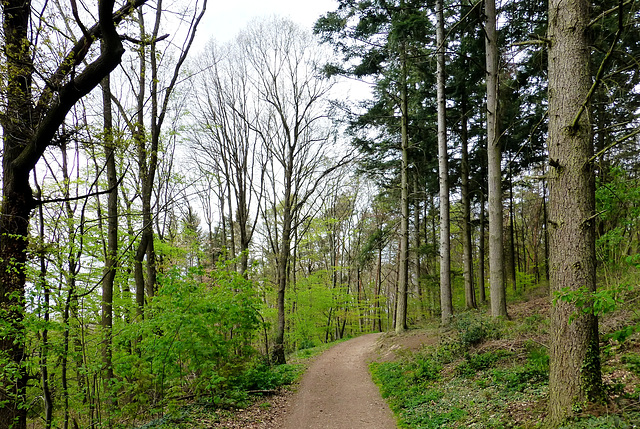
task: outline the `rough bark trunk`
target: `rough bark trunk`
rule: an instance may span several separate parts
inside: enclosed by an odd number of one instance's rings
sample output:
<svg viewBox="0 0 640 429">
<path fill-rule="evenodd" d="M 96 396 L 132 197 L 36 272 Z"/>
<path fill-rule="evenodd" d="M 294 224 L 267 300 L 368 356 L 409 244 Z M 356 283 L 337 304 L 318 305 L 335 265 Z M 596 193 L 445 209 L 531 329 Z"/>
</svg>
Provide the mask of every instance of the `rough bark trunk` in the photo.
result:
<svg viewBox="0 0 640 429">
<path fill-rule="evenodd" d="M 291 248 L 292 219 L 291 208 L 291 177 L 292 171 L 287 169 L 285 180 L 285 192 L 282 235 L 279 255 L 277 259 L 277 298 L 276 300 L 277 312 L 276 335 L 274 341 L 272 360 L 275 364 L 282 364 L 286 363 L 284 342 L 285 328 L 285 295 L 287 284 L 287 274 L 289 263 Z"/>
<path fill-rule="evenodd" d="M 495 0 L 486 0 L 485 5 L 486 22 L 485 27 L 487 106 L 487 142 L 488 176 L 489 236 L 489 258 L 491 313 L 493 317 L 507 317 L 507 312 L 504 279 L 503 214 L 501 160 L 501 146 L 499 138 L 500 134 L 498 128 L 498 66 L 499 62 L 497 41 Z"/>
<path fill-rule="evenodd" d="M 547 182 L 543 178 L 543 221 L 544 233 L 543 237 L 544 241 L 544 262 L 545 278 L 548 282 L 550 280 L 549 265 L 549 235 L 548 212 L 548 207 L 547 200 L 548 196 L 547 191 Z"/>
<path fill-rule="evenodd" d="M 377 264 L 376 269 L 376 292 L 374 308 L 374 317 L 373 330 L 376 331 L 376 321 L 377 323 L 377 331 L 382 333 L 382 321 L 380 307 L 380 302 L 382 290 L 382 246 L 378 250 Z"/>
<path fill-rule="evenodd" d="M 400 333 L 407 329 L 407 298 L 409 278 L 409 212 L 408 189 L 408 165 L 409 161 L 408 154 L 408 124 L 407 65 L 405 48 L 403 45 L 401 55 L 402 69 L 401 84 L 401 149 L 402 153 L 401 176 L 401 217 L 400 238 L 398 288 L 396 319 L 395 328 L 396 333 Z"/>
<path fill-rule="evenodd" d="M 515 228 L 514 200 L 513 193 L 513 178 L 510 168 L 509 177 L 509 251 L 510 255 L 509 262 L 509 274 L 512 287 L 515 293 L 517 290 L 517 272 L 518 260 L 517 237 L 517 232 Z"/>
<path fill-rule="evenodd" d="M 437 104 L 438 126 L 438 141 L 440 220 L 440 285 L 441 321 L 442 325 L 448 325 L 453 315 L 450 269 L 450 226 L 448 161 L 446 127 L 445 71 L 445 52 L 443 0 L 436 1 L 437 25 L 436 29 L 437 47 Z"/>
<path fill-rule="evenodd" d="M 584 0 L 560 1 L 550 0 L 549 5 L 549 136 L 548 140 L 549 162 L 549 239 L 550 291 L 557 294 L 564 288 L 574 291 L 584 288 L 587 295 L 596 291 L 595 218 L 595 185 L 592 158 L 593 152 L 593 139 L 588 106 L 588 94 L 591 83 L 589 63 L 590 52 L 587 37 L 590 1 Z M 551 309 L 551 333 L 548 425 L 555 427 L 589 401 L 602 400 L 602 392 L 597 317 L 592 314 L 584 314 L 573 304 L 559 300 Z M 569 323 L 571 315 L 577 316 Z M 578 113 L 587 104 L 582 114 Z"/>
<path fill-rule="evenodd" d="M 113 126 L 110 80 L 108 76 L 102 81 L 103 109 L 104 146 L 108 186 L 111 191 L 108 195 L 107 206 L 107 241 L 104 272 L 102 284 L 102 327 L 104 331 L 104 335 L 102 355 L 104 368 L 104 384 L 109 406 L 115 405 L 116 398 L 111 390 L 111 384 L 114 378 L 114 373 L 112 363 L 112 337 L 113 315 L 113 293 L 117 267 L 118 245 L 118 183 L 115 156 L 115 143 L 113 137 Z"/>
<path fill-rule="evenodd" d="M 463 242 L 463 267 L 465 298 L 466 309 L 477 308 L 473 278 L 473 263 L 472 240 L 471 213 L 471 198 L 469 188 L 469 177 L 468 142 L 467 94 L 463 85 L 462 89 L 461 100 L 462 119 L 461 120 L 461 180 L 462 226 L 461 230 Z"/>
<path fill-rule="evenodd" d="M 414 176 L 413 185 L 415 197 L 414 212 L 414 225 L 415 231 L 414 235 L 415 249 L 414 253 L 415 257 L 416 289 L 420 313 L 419 318 L 421 321 L 425 314 L 424 300 L 421 280 L 422 276 L 423 266 L 421 260 L 420 250 L 422 246 L 421 235 L 422 224 L 420 215 L 421 211 L 421 206 L 419 198 L 416 196 L 420 195 L 419 190 L 418 178 Z"/>
</svg>

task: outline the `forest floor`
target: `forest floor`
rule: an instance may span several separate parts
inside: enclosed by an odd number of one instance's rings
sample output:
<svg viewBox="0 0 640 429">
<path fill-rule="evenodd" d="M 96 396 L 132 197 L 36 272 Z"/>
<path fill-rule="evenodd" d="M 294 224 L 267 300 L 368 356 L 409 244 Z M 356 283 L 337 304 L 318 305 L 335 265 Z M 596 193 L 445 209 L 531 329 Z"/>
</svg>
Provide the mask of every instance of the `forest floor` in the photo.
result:
<svg viewBox="0 0 640 429">
<path fill-rule="evenodd" d="M 291 359 L 294 364 L 304 363 L 307 368 L 299 382 L 288 388 L 281 388 L 274 394 L 258 398 L 248 407 L 231 411 L 207 412 L 195 427 L 204 428 L 281 429 L 392 429 L 397 427 L 396 418 L 403 419 L 405 427 L 505 427 L 530 428 L 539 427 L 546 413 L 546 381 L 543 369 L 546 352 L 537 357 L 535 350 L 545 350 L 549 342 L 548 319 L 550 303 L 547 291 L 539 291 L 518 302 L 509 304 L 510 320 L 501 322 L 500 333 L 484 310 L 461 314 L 452 328 L 442 329 L 434 322 L 431 327 L 409 330 L 399 336 L 393 333 L 369 334 L 339 343 L 313 358 Z M 603 378 L 611 401 L 591 420 L 568 427 L 581 428 L 638 427 L 635 420 L 640 417 L 640 334 L 634 334 L 624 343 L 608 340 L 606 334 L 639 321 L 637 312 L 624 309 L 601 319 L 600 330 L 603 335 Z M 412 422 L 422 412 L 427 412 L 429 425 Z M 386 397 L 386 403 L 369 373 L 372 369 Z M 460 345 L 482 334 L 481 342 L 465 345 L 460 355 Z M 418 396 L 437 392 L 436 400 L 425 396 L 424 402 Z M 387 403 L 397 412 L 395 418 Z M 399 380 L 408 375 L 409 381 Z M 403 400 L 403 389 L 408 390 Z M 436 424 L 437 418 L 444 419 Z"/>
<path fill-rule="evenodd" d="M 295 387 L 295 392 L 284 390 L 252 405 L 246 409 L 235 412 L 211 427 L 218 428 L 279 429 L 354 429 L 358 428 L 377 429 L 393 429 L 397 427 L 393 414 L 381 396 L 378 387 L 373 383 L 368 368 L 369 361 L 379 358 L 380 354 L 383 334 L 367 334 L 338 344 L 313 359 L 301 380 Z M 420 342 L 419 336 L 408 336 L 411 342 Z M 394 353 L 385 347 L 382 355 L 387 359 L 387 353 Z"/>
</svg>

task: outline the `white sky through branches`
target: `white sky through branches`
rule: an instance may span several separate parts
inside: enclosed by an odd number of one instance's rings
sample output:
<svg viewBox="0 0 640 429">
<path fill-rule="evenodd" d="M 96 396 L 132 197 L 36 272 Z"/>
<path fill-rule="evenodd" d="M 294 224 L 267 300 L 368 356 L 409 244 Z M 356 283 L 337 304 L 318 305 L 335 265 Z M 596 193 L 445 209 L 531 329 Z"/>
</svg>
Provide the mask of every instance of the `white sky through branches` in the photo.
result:
<svg viewBox="0 0 640 429">
<path fill-rule="evenodd" d="M 310 30 L 317 19 L 326 12 L 336 10 L 338 3 L 334 0 L 215 0 L 208 5 L 203 24 L 199 30 L 200 34 L 198 40 L 205 43 L 212 38 L 222 43 L 227 42 L 238 34 L 253 18 L 276 15 L 289 18 L 303 27 Z"/>
</svg>

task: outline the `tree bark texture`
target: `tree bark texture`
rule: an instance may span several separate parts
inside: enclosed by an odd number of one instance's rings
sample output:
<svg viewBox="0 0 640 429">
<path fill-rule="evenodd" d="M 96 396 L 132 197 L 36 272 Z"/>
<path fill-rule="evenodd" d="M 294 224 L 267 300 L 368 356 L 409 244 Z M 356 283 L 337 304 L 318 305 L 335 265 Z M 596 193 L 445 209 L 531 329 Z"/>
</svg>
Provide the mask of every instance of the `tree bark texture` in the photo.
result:
<svg viewBox="0 0 640 429">
<path fill-rule="evenodd" d="M 588 102 L 587 95 L 591 85 L 587 31 L 590 1 L 585 0 L 550 0 L 549 5 L 549 133 L 548 141 L 549 161 L 549 239 L 550 289 L 552 294 L 567 288 L 572 291 L 586 287 L 585 293 L 596 292 L 595 216 L 595 185 L 592 158 L 593 152 L 593 139 L 588 107 L 578 118 L 578 111 Z M 559 301 L 551 308 L 550 388 L 548 425 L 556 427 L 586 402 L 602 399 L 602 392 L 597 317 L 591 314 L 582 314 L 574 304 Z"/>
<path fill-rule="evenodd" d="M 409 212 L 408 189 L 408 166 L 409 160 L 408 151 L 409 147 L 408 138 L 408 111 L 407 64 L 405 46 L 403 46 L 401 57 L 402 66 L 401 89 L 401 147 L 402 156 L 401 171 L 401 216 L 398 283 L 397 312 L 395 328 L 396 333 L 400 333 L 407 329 L 407 300 L 409 277 Z"/>
<path fill-rule="evenodd" d="M 445 73 L 445 50 L 443 0 L 436 1 L 437 24 L 436 28 L 437 48 L 437 99 L 438 131 L 438 156 L 440 215 L 440 244 L 439 248 L 440 258 L 440 285 L 441 321 L 443 325 L 448 325 L 453 315 L 450 267 L 450 220 L 448 162 L 446 126 Z"/>
<path fill-rule="evenodd" d="M 488 200 L 489 222 L 489 260 L 491 313 L 493 317 L 507 317 L 507 312 L 504 279 L 503 218 L 503 204 L 501 162 L 501 146 L 499 138 L 500 134 L 498 128 L 498 71 L 499 59 L 497 43 L 496 16 L 495 0 L 486 0 L 485 5 L 486 22 L 485 27 L 487 106 L 487 145 L 488 167 Z"/>
<path fill-rule="evenodd" d="M 115 378 L 112 363 L 112 337 L 113 315 L 113 294 L 116 275 L 118 256 L 118 182 L 115 158 L 115 144 L 113 136 L 113 125 L 110 80 L 109 75 L 102 81 L 104 148 L 108 185 L 110 190 L 107 202 L 107 240 L 104 273 L 102 283 L 102 327 L 104 331 L 103 350 L 104 380 L 107 388 L 106 393 L 110 398 L 109 402 L 111 406 L 116 402 L 111 391 L 111 384 Z"/>
<path fill-rule="evenodd" d="M 462 112 L 461 125 L 461 164 L 460 168 L 461 182 L 462 222 L 461 230 L 463 243 L 463 267 L 465 298 L 466 309 L 477 308 L 473 277 L 472 233 L 471 218 L 471 199 L 469 187 L 469 176 L 470 172 L 468 154 L 468 138 L 467 97 L 466 89 L 463 86 L 461 98 L 461 108 Z"/>
<path fill-rule="evenodd" d="M 479 227 L 478 263 L 478 279 L 479 301 L 484 304 L 486 302 L 485 281 L 485 229 L 485 194 L 484 189 L 481 189 L 480 204 Z"/>
</svg>

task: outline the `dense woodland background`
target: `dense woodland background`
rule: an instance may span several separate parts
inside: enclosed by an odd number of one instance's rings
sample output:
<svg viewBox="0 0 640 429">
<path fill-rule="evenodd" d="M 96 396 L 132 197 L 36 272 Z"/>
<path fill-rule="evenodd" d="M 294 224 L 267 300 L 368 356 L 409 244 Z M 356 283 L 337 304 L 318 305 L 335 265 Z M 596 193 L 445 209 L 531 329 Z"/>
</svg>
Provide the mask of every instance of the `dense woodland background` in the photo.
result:
<svg viewBox="0 0 640 429">
<path fill-rule="evenodd" d="M 211 41 L 201 53 L 192 50 L 206 2 L 123 4 L 97 5 L 90 2 L 3 2 L 2 113 L 4 153 L 0 335 L 0 427 L 133 427 L 198 397 L 219 405 L 241 390 L 252 390 L 271 365 L 285 362 L 287 353 L 369 331 L 401 331 L 433 317 L 447 325 L 464 310 L 482 308 L 499 318 L 509 314 L 507 299 L 550 284 L 549 172 L 557 161 L 549 157 L 548 39 L 549 7 L 546 1 L 512 0 L 497 4 L 497 39 L 490 30 L 490 1 L 424 2 L 409 0 L 340 0 L 337 10 L 319 18 L 312 33 L 281 17 L 257 19 L 226 44 Z M 640 106 L 640 3 L 634 0 L 591 3 L 584 32 L 588 44 L 589 94 L 573 111 L 593 132 L 589 161 L 595 208 L 584 222 L 593 226 L 598 292 L 585 285 L 558 285 L 552 299 L 572 306 L 567 317 L 599 316 L 637 290 L 640 205 L 638 118 Z M 119 42 L 122 57 L 86 87 L 81 84 Z M 372 90 L 364 101 L 346 95 L 347 81 L 364 81 Z M 497 94 L 490 89 L 490 50 L 495 49 Z M 17 194 L 23 195 L 23 212 L 8 209 Z M 105 21 L 118 24 L 115 40 Z M 623 328 L 630 337 L 637 327 L 631 322 Z M 488 92 L 497 96 L 487 111 Z M 497 188 L 489 192 L 492 171 Z"/>
</svg>

